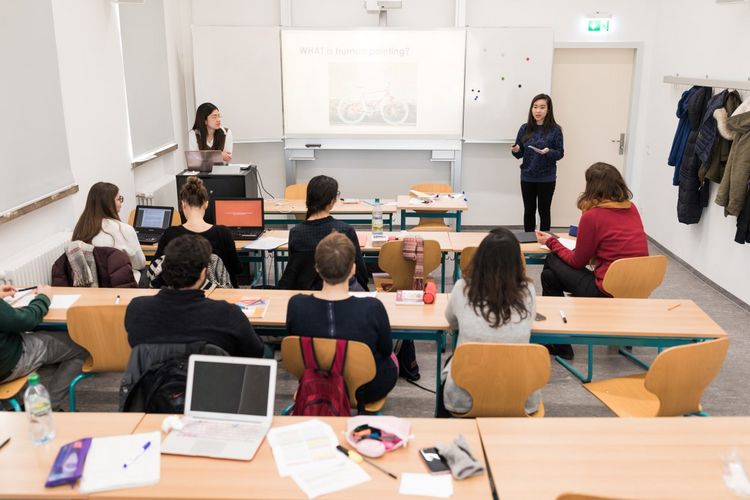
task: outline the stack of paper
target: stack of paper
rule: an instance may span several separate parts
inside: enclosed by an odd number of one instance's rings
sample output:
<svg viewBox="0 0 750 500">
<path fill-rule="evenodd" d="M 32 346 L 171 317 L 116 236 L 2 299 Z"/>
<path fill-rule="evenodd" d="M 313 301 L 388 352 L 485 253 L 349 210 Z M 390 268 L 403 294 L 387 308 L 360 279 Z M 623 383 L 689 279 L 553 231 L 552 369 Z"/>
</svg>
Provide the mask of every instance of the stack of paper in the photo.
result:
<svg viewBox="0 0 750 500">
<path fill-rule="evenodd" d="M 73 294 L 65 295 L 57 294 L 52 299 L 49 309 L 67 309 L 73 305 L 80 297 L 80 294 Z M 22 294 L 17 294 L 9 303 L 14 307 L 23 307 L 28 305 L 34 299 L 36 295 L 33 291 L 28 291 L 30 292 L 18 297 Z"/>
<path fill-rule="evenodd" d="M 161 437 L 159 432 L 144 433 L 93 439 L 85 464 L 80 486 L 80 493 L 89 493 L 157 484 L 160 479 L 160 443 Z"/>
<path fill-rule="evenodd" d="M 260 298 L 242 299 L 235 304 L 240 307 L 244 314 L 250 319 L 260 319 L 264 317 L 270 303 L 270 297 L 262 297 Z"/>
<path fill-rule="evenodd" d="M 267 236 L 261 236 L 260 238 L 247 244 L 243 247 L 244 249 L 257 250 L 274 250 L 279 247 L 283 245 L 288 243 L 288 238 L 275 237 Z"/>
</svg>

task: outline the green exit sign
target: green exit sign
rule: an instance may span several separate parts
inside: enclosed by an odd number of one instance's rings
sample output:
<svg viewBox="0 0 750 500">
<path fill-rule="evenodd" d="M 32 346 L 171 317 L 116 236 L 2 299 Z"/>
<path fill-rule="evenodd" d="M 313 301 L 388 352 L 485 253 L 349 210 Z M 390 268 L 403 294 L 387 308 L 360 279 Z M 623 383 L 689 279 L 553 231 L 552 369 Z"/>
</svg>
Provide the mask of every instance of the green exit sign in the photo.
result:
<svg viewBox="0 0 750 500">
<path fill-rule="evenodd" d="M 596 18 L 592 19 L 587 19 L 587 32 L 608 32 L 610 29 L 610 19 L 602 18 Z"/>
</svg>

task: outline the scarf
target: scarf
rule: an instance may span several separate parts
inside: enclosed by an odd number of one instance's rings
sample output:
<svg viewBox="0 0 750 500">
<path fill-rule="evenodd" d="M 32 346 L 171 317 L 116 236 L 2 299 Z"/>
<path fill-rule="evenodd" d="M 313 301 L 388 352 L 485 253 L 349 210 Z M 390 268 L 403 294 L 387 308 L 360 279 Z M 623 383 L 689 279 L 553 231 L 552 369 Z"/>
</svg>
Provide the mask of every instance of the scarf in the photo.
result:
<svg viewBox="0 0 750 500">
<path fill-rule="evenodd" d="M 412 289 L 417 290 L 424 290 L 424 240 L 420 237 L 408 237 L 403 239 L 402 254 L 405 260 L 414 261 L 415 265 Z"/>
<path fill-rule="evenodd" d="M 96 265 L 93 253 L 94 246 L 78 240 L 70 243 L 65 252 L 70 265 L 73 279 L 73 287 L 85 287 L 98 288 L 98 282 Z"/>
</svg>

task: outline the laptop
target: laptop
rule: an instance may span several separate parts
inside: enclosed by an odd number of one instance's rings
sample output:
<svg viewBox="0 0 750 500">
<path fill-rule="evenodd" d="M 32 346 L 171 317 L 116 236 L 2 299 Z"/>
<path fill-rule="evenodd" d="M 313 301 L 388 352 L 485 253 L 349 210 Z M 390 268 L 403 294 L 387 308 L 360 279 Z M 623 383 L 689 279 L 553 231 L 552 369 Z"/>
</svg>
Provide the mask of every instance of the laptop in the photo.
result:
<svg viewBox="0 0 750 500">
<path fill-rule="evenodd" d="M 185 151 L 185 154 L 187 169 L 205 173 L 211 173 L 213 169 L 214 165 L 224 165 L 222 151 L 218 150 L 200 150 L 198 151 Z"/>
<path fill-rule="evenodd" d="M 163 235 L 166 229 L 171 226 L 174 209 L 173 207 L 151 206 L 138 205 L 135 210 L 135 214 L 133 226 L 137 234 L 140 244 L 154 244 L 158 242 Z"/>
<path fill-rule="evenodd" d="M 230 231 L 234 240 L 256 240 L 264 231 L 264 202 L 263 198 L 214 198 L 214 219 L 216 224 L 226 226 Z"/>
<path fill-rule="evenodd" d="M 250 358 L 201 355 L 190 355 L 186 390 L 185 415 L 182 419 L 183 428 L 172 430 L 162 442 L 161 452 L 165 454 L 187 455 L 239 460 L 252 460 L 271 426 L 274 406 L 277 364 L 276 360 Z"/>
<path fill-rule="evenodd" d="M 536 234 L 533 232 L 513 231 L 513 233 L 516 238 L 521 244 L 528 243 L 533 243 L 537 242 Z"/>
</svg>

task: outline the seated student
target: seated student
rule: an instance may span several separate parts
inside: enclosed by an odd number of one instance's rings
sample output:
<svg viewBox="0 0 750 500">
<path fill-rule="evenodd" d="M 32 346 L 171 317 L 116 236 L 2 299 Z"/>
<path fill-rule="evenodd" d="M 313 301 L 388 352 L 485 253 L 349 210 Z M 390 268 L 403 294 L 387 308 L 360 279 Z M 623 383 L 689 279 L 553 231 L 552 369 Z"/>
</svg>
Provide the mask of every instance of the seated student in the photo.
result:
<svg viewBox="0 0 750 500">
<path fill-rule="evenodd" d="M 289 233 L 289 260 L 277 288 L 292 290 L 320 290 L 323 283 L 314 266 L 314 253 L 319 242 L 334 230 L 349 238 L 355 249 L 356 278 L 350 284 L 352 290 L 367 290 L 368 275 L 355 230 L 347 223 L 335 219 L 329 214 L 339 197 L 338 184 L 336 180 L 323 174 L 311 179 L 307 186 L 306 203 L 307 209 L 306 220 L 292 228 Z"/>
<path fill-rule="evenodd" d="M 207 240 L 195 235 L 183 235 L 172 240 L 166 247 L 162 275 L 168 286 L 162 289 L 155 295 L 134 298 L 128 306 L 125 318 L 125 326 L 128 333 L 128 341 L 132 347 L 143 344 L 207 342 L 221 348 L 231 356 L 263 357 L 264 346 L 245 315 L 238 307 L 225 301 L 210 300 L 200 288 L 206 279 L 208 265 L 211 254 L 211 247 Z"/>
<path fill-rule="evenodd" d="M 46 314 L 53 296 L 51 287 L 44 285 L 38 285 L 35 298 L 25 307 L 14 308 L 3 300 L 0 300 L 0 383 L 12 381 L 48 365 L 57 365 L 53 375 L 41 379 L 49 391 L 53 410 L 67 409 L 68 393 L 69 385 L 73 378 L 80 374 L 83 362 L 88 357 L 88 352 L 71 340 L 67 333 L 61 332 L 28 331 L 38 326 Z M 13 297 L 16 291 L 12 286 L 4 285 L 0 289 L 0 298 Z"/>
<path fill-rule="evenodd" d="M 382 303 L 373 297 L 350 297 L 348 283 L 355 272 L 355 247 L 347 236 L 334 232 L 321 240 L 315 251 L 315 267 L 323 280 L 323 289 L 311 295 L 299 294 L 290 298 L 287 309 L 287 331 L 292 335 L 326 338 L 338 338 L 362 342 L 369 346 L 375 359 L 376 375 L 374 379 L 360 388 L 355 395 L 360 406 L 382 399 L 392 390 L 398 380 L 398 365 L 392 350 L 391 330 L 387 313 Z"/>
<path fill-rule="evenodd" d="M 535 317 L 535 289 L 531 280 L 526 276 L 520 246 L 514 235 L 507 228 L 494 228 L 481 242 L 471 262 L 469 272 L 454 285 L 445 314 L 452 328 L 460 331 L 457 345 L 468 342 L 495 343 L 529 343 L 532 324 Z M 472 409 L 472 399 L 469 393 L 455 384 L 451 376 L 451 362 L 449 361 L 440 375 L 444 383 L 442 400 L 444 408 L 439 409 L 438 416 L 451 416 L 448 412 L 465 413 Z M 536 412 L 540 401 L 540 392 L 534 392 L 527 401 L 525 407 L 528 414 Z"/>
<path fill-rule="evenodd" d="M 190 176 L 180 189 L 179 196 L 181 209 L 187 221 L 182 225 L 169 227 L 159 241 L 154 258 L 155 263 L 164 254 L 166 246 L 175 238 L 187 234 L 198 235 L 204 238 L 210 243 L 213 252 L 221 261 L 229 276 L 232 287 L 237 287 L 237 277 L 241 270 L 241 265 L 231 233 L 225 226 L 208 224 L 204 219 L 209 200 L 208 192 L 200 178 Z M 164 281 L 159 276 L 151 284 L 155 287 L 161 287 Z M 220 286 L 229 285 L 229 283 L 216 283 Z M 214 278 L 211 272 L 210 277 Z"/>
<path fill-rule="evenodd" d="M 134 228 L 120 220 L 118 215 L 124 199 L 116 185 L 105 182 L 96 182 L 89 191 L 85 207 L 73 231 L 72 241 L 81 241 L 99 247 L 111 247 L 124 251 L 128 256 L 132 266 L 135 283 L 146 283 L 141 281 L 142 271 L 146 266 L 146 260 Z"/>
<path fill-rule="evenodd" d="M 602 288 L 604 276 L 611 263 L 622 258 L 648 256 L 647 239 L 639 213 L 635 205 L 631 202 L 632 194 L 619 171 L 612 165 L 599 162 L 589 167 L 585 174 L 586 184 L 585 191 L 579 196 L 577 204 L 582 213 L 579 223 L 575 249 L 571 251 L 564 246 L 551 234 L 537 231 L 538 242 L 553 251 L 547 256 L 541 275 L 543 296 L 564 296 L 564 291 L 579 297 L 610 297 Z M 571 360 L 574 354 L 570 345 L 552 347 L 552 352 Z M 593 272 L 585 267 L 593 260 Z"/>
<path fill-rule="evenodd" d="M 232 159 L 233 145 L 233 140 L 231 131 L 227 128 L 221 128 L 221 115 L 219 110 L 214 104 L 206 102 L 200 105 L 197 109 L 194 124 L 188 135 L 189 141 L 188 150 L 218 150 L 222 151 L 222 158 L 225 163 L 230 163 Z"/>
</svg>

